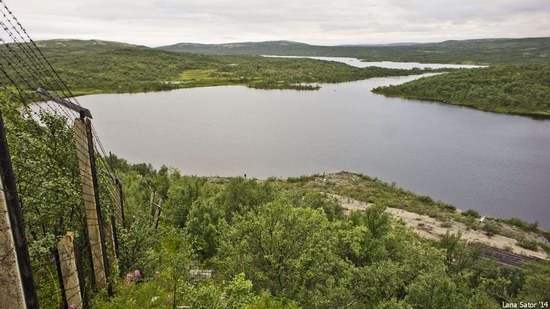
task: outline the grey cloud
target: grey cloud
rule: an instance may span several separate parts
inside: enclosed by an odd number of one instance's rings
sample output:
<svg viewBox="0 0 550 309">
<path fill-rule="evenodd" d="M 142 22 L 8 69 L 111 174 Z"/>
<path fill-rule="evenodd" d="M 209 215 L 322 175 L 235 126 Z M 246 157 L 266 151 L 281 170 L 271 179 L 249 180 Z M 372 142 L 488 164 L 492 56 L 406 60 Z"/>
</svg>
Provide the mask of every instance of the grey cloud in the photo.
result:
<svg viewBox="0 0 550 309">
<path fill-rule="evenodd" d="M 319 44 L 384 43 L 403 41 L 428 41 L 488 37 L 505 37 L 550 36 L 550 0 L 342 0 L 338 1 L 316 0 L 283 0 L 277 1 L 257 0 L 79 0 L 5 0 L 37 39 L 54 38 L 95 38 L 116 40 L 148 45 L 159 45 L 186 41 L 210 43 L 234 41 L 254 41 L 284 39 Z"/>
</svg>

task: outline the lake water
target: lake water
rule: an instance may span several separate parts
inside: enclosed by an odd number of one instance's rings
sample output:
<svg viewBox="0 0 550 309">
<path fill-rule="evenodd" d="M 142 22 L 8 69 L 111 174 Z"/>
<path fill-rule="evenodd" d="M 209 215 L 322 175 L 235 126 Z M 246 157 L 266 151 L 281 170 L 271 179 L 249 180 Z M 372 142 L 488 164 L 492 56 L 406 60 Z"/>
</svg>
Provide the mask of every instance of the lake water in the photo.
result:
<svg viewBox="0 0 550 309">
<path fill-rule="evenodd" d="M 454 106 L 375 95 L 370 90 L 375 87 L 406 82 L 419 76 L 379 78 L 338 84 L 322 84 L 320 91 L 260 90 L 237 86 L 197 88 L 154 93 L 94 95 L 79 97 L 80 103 L 92 110 L 93 121 L 105 148 L 132 162 L 149 162 L 158 167 L 163 164 L 176 167 L 186 174 L 231 176 L 247 174 L 252 177 L 265 178 L 270 176 L 283 177 L 344 170 L 361 172 L 388 182 L 397 182 L 398 186 L 453 204 L 461 209 L 477 209 L 480 213 L 500 217 L 518 217 L 531 221 L 538 220 L 543 228 L 550 226 L 550 122 L 523 117 L 490 113 Z"/>
<path fill-rule="evenodd" d="M 471 65 L 453 64 L 426 64 L 414 62 L 394 62 L 390 61 L 370 62 L 364 62 L 359 59 L 355 58 L 341 57 L 318 57 L 296 56 L 284 56 L 264 55 L 264 57 L 285 58 L 301 58 L 341 62 L 352 66 L 359 67 L 363 68 L 373 66 L 389 68 L 394 69 L 402 69 L 425 68 L 437 69 L 442 68 L 451 68 L 455 69 L 464 68 L 479 68 L 484 66 Z"/>
</svg>

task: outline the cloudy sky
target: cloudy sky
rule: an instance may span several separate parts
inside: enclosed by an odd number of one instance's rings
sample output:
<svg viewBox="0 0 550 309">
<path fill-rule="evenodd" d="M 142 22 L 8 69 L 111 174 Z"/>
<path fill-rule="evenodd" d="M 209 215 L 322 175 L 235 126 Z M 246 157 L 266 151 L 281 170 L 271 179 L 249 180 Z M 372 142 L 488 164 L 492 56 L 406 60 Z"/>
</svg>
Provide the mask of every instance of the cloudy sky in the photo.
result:
<svg viewBox="0 0 550 309">
<path fill-rule="evenodd" d="M 453 39 L 550 36 L 550 0 L 331 0 L 160 0 L 5 0 L 5 2 L 25 26 L 34 39 L 69 38 L 112 40 L 154 46 L 183 42 L 218 43 L 241 41 L 291 40 L 315 44 L 360 44 L 406 42 L 429 42 Z"/>
</svg>

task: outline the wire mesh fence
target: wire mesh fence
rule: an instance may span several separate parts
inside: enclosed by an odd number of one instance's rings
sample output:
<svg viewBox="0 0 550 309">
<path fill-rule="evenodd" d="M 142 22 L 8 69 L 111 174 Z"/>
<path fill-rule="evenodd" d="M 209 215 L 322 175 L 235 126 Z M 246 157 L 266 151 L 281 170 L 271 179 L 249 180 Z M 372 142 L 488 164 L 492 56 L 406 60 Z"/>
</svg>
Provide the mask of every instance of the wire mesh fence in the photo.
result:
<svg viewBox="0 0 550 309">
<path fill-rule="evenodd" d="M 91 293 L 108 286 L 109 278 L 117 276 L 116 253 L 118 244 L 116 240 L 117 232 L 124 227 L 123 196 L 116 172 L 108 161 L 108 156 L 89 118 L 77 109 L 70 106 L 81 106 L 65 83 L 4 1 L 0 0 L 0 112 L 3 117 L 9 154 L 4 159 L 11 165 L 16 185 L 17 197 L 22 217 L 15 227 L 23 228 L 32 271 L 33 287 L 42 307 L 58 307 L 68 306 L 67 300 L 72 298 L 63 289 L 62 266 L 64 262 L 58 252 L 58 243 L 69 231 L 73 232 L 75 265 L 81 279 L 79 292 L 85 304 Z M 51 94 L 67 104 L 44 99 L 43 92 Z M 105 282 L 100 281 L 102 271 Z"/>
</svg>

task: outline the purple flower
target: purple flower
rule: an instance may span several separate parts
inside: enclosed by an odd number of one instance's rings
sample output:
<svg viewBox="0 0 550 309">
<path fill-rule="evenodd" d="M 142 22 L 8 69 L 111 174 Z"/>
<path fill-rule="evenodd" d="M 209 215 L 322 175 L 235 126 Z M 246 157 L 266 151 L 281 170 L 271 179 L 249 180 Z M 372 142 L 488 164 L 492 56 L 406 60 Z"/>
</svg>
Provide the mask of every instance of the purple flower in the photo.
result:
<svg viewBox="0 0 550 309">
<path fill-rule="evenodd" d="M 126 279 L 125 280 L 127 284 L 131 283 L 131 282 L 133 279 L 134 275 L 130 273 L 129 272 L 126 276 Z"/>
<path fill-rule="evenodd" d="M 76 309 L 77 308 L 76 304 L 72 304 L 68 307 L 71 309 Z"/>
<path fill-rule="evenodd" d="M 134 272 L 134 276 L 136 279 L 141 277 L 141 273 L 140 270 L 135 270 Z"/>
</svg>

